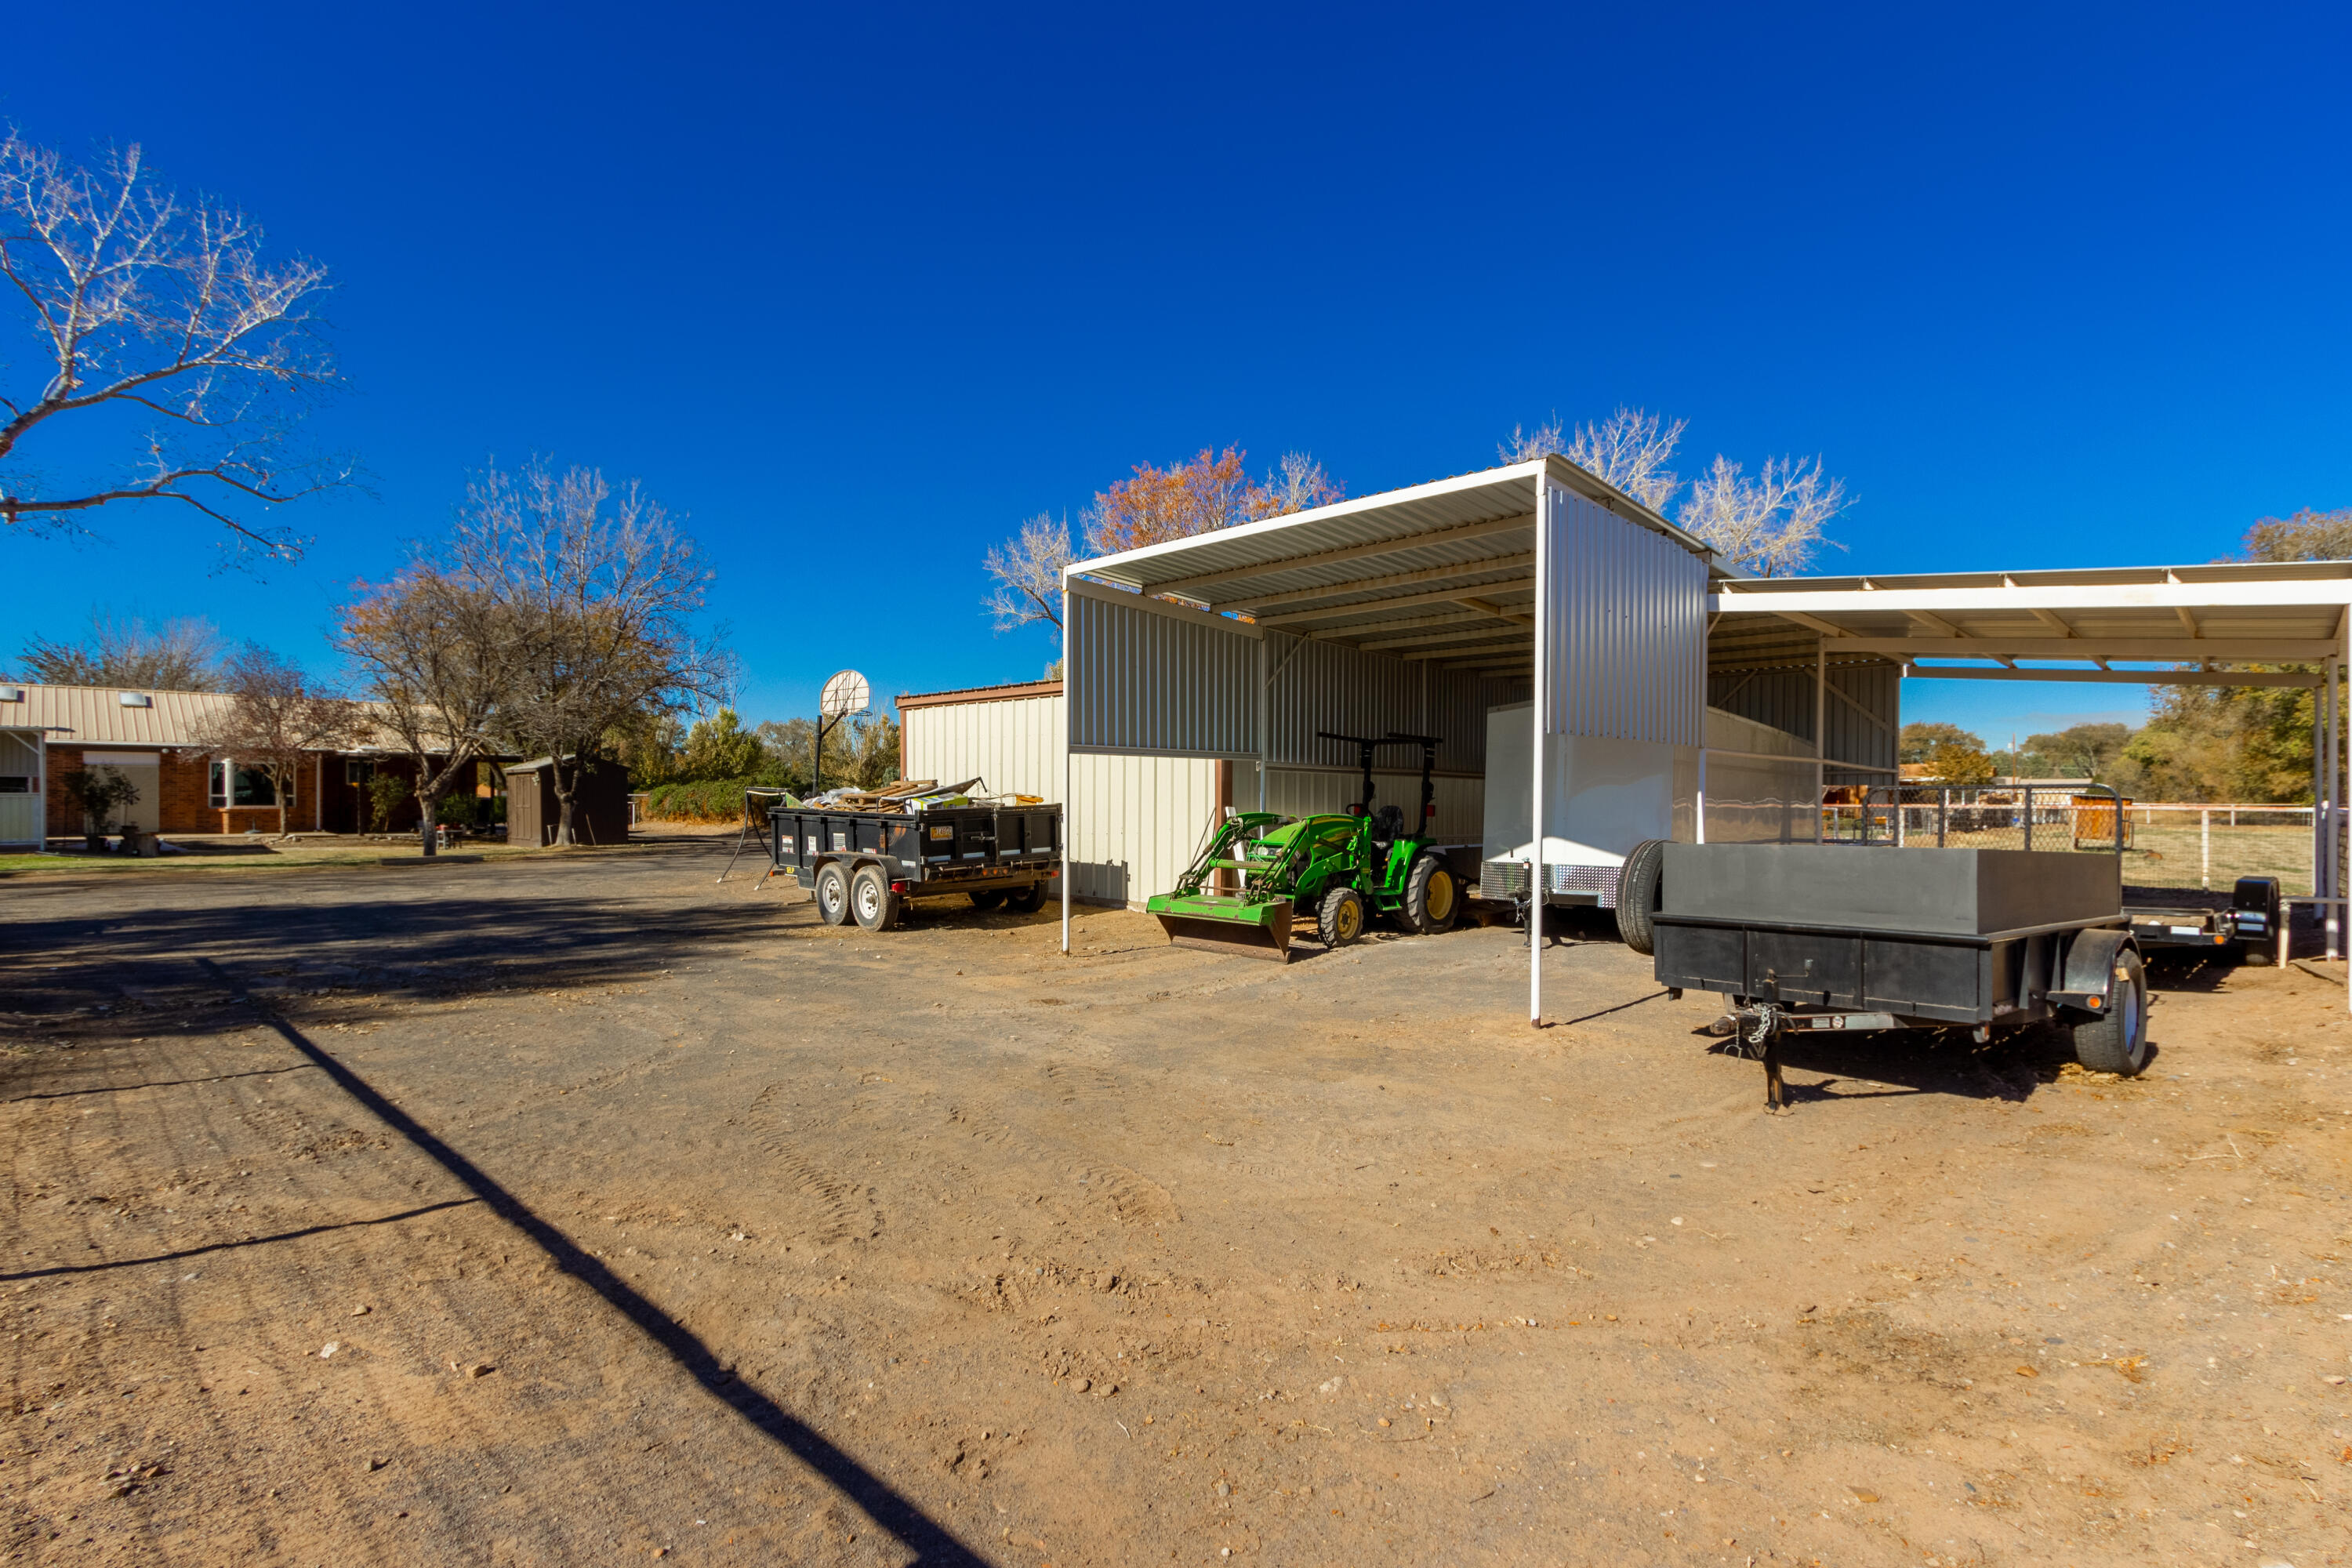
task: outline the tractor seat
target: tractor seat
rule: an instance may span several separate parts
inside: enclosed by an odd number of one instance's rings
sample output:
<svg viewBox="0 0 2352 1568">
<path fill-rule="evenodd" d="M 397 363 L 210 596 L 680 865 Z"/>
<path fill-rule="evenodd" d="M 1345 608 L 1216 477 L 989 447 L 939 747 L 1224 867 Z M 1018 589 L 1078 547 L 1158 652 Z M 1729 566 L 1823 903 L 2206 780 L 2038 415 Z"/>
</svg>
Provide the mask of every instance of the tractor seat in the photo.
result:
<svg viewBox="0 0 2352 1568">
<path fill-rule="evenodd" d="M 1392 841 L 1402 836 L 1404 830 L 1404 816 L 1401 807 L 1391 804 L 1381 805 L 1374 815 L 1373 838 L 1382 841 Z"/>
</svg>

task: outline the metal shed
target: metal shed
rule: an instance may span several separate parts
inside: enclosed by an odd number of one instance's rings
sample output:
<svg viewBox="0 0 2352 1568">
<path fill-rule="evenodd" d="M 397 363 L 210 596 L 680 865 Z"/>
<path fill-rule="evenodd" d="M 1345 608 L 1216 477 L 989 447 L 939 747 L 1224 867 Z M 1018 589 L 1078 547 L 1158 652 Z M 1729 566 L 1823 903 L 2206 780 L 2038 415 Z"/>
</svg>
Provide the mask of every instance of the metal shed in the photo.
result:
<svg viewBox="0 0 2352 1568">
<path fill-rule="evenodd" d="M 1396 730 L 1444 735 L 1440 771 L 1483 794 L 1490 711 L 1527 703 L 1532 798 L 1549 801 L 1566 767 L 1638 757 L 1654 775 L 1690 780 L 1693 830 L 1703 832 L 1708 720 L 1707 588 L 1721 574 L 1706 545 L 1594 477 L 1555 456 L 1079 563 L 1066 574 L 1066 800 L 1075 856 L 1101 798 L 1075 783 L 1084 757 L 1152 757 L 1221 762 L 1246 770 L 1264 809 L 1298 810 L 1284 773 L 1327 772 L 1343 791 L 1349 748 L 1316 737 L 1323 730 L 1376 735 Z M 1549 806 L 1538 805 L 1534 829 L 1536 885 L 1551 888 Z M 1540 900 L 1529 984 L 1531 1016 L 1541 1015 Z M 1065 944 L 1068 907 L 1076 877 L 1065 879 Z"/>
</svg>

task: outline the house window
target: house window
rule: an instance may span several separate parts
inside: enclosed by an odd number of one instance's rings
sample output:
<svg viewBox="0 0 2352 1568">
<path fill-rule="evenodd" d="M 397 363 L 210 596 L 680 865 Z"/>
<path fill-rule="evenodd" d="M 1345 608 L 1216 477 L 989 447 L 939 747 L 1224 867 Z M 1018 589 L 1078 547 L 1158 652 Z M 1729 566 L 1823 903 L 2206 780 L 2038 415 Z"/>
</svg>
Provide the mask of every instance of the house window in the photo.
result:
<svg viewBox="0 0 2352 1568">
<path fill-rule="evenodd" d="M 346 759 L 344 765 L 344 777 L 347 784 L 359 785 L 367 784 L 374 775 L 374 767 L 372 761 L 358 759 Z"/>
<path fill-rule="evenodd" d="M 215 760 L 211 765 L 209 803 L 215 809 L 235 806 L 273 806 L 279 804 L 268 775 L 260 770 Z M 292 806 L 295 793 L 289 784 L 284 804 Z"/>
<path fill-rule="evenodd" d="M 0 795 L 23 794 L 31 793 L 32 777 L 26 775 L 0 775 Z"/>
</svg>

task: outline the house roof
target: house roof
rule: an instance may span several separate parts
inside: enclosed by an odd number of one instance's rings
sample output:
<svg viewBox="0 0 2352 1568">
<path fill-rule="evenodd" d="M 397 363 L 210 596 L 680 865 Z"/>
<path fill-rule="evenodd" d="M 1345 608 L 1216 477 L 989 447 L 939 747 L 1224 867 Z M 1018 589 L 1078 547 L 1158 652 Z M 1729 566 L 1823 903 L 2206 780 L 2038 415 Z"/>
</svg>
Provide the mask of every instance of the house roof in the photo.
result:
<svg viewBox="0 0 2352 1568">
<path fill-rule="evenodd" d="M 0 701 L 0 726 L 42 730 L 51 743 L 171 747 L 187 744 L 201 721 L 226 711 L 233 700 L 226 694 L 74 686 L 25 684 L 22 701 Z M 143 705 L 124 706 L 121 700 L 126 695 L 146 699 Z"/>
<path fill-rule="evenodd" d="M 22 700 L 0 700 L 0 729 L 41 730 L 49 744 L 172 748 L 193 747 L 203 721 L 225 712 L 235 700 L 227 693 L 168 691 L 130 688 L 0 683 L 0 694 L 21 689 Z M 404 752 L 397 737 L 379 723 L 370 736 L 339 750 L 350 755 Z M 142 704 L 124 705 L 125 695 L 146 699 Z"/>
</svg>

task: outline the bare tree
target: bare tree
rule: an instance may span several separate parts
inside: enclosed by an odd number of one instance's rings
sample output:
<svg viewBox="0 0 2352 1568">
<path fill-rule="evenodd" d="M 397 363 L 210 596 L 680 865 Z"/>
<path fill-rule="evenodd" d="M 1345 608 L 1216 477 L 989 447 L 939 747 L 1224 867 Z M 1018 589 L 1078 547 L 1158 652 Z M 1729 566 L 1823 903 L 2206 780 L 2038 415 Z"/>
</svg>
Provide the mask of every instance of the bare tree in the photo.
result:
<svg viewBox="0 0 2352 1568">
<path fill-rule="evenodd" d="M 10 131 L 0 141 L 0 272 L 26 304 L 47 374 L 40 389 L 0 396 L 0 523 L 38 530 L 68 528 L 78 515 L 118 501 L 172 500 L 225 525 L 239 551 L 284 561 L 298 557 L 305 542 L 259 516 L 287 501 L 346 479 L 347 472 L 289 456 L 287 428 L 303 399 L 338 379 L 314 331 L 310 305 L 328 284 L 324 267 L 302 258 L 264 261 L 260 232 L 243 213 L 202 196 L 186 203 L 155 183 L 135 143 L 85 169 Z M 19 445 L 63 418 L 107 411 L 152 420 L 128 470 L 109 480 L 65 481 L 23 466 Z M 73 419 L 77 431 L 99 421 Z"/>
<path fill-rule="evenodd" d="M 192 726 L 189 750 L 205 753 L 217 763 L 257 770 L 270 782 L 280 837 L 287 832 L 287 797 L 295 791 L 307 753 L 341 749 L 364 729 L 362 717 L 351 703 L 315 688 L 300 667 L 265 649 L 250 645 L 228 660 L 226 672 L 230 705 L 201 719 Z"/>
<path fill-rule="evenodd" d="M 609 732 L 646 718 L 676 715 L 695 697 L 715 698 L 736 679 L 732 660 L 696 637 L 690 618 L 701 608 L 710 574 L 700 566 L 695 544 L 634 481 L 614 491 L 597 469 L 573 467 L 559 475 L 536 459 L 516 478 L 493 468 L 475 477 L 452 532 L 448 553 L 454 572 L 505 605 L 516 645 L 513 684 L 497 709 L 496 729 L 524 753 L 545 752 L 559 807 L 554 844 L 573 845 L 573 806 L 582 771 L 594 765 Z"/>
<path fill-rule="evenodd" d="M 1024 521 L 1013 538 L 988 550 L 983 565 L 993 584 L 987 605 L 999 633 L 1036 622 L 1050 623 L 1058 632 L 1062 625 L 1062 574 L 1074 557 L 1068 521 L 1042 513 Z"/>
<path fill-rule="evenodd" d="M 36 637 L 26 643 L 20 661 L 27 678 L 43 683 L 186 691 L 217 690 L 223 679 L 223 640 L 215 626 L 203 618 L 175 618 L 151 628 L 138 617 L 120 618 L 92 612 L 89 634 L 74 644 Z"/>
<path fill-rule="evenodd" d="M 1843 480 L 1823 476 L 1822 459 L 1768 458 L 1756 478 L 1744 477 L 1741 466 L 1717 455 L 1707 473 L 1692 483 L 1690 498 L 1678 511 L 1677 523 L 1718 551 L 1726 562 L 1769 577 L 1801 571 L 1825 540 L 1824 524 L 1850 504 Z"/>
<path fill-rule="evenodd" d="M 1686 422 L 1678 418 L 1667 424 L 1660 416 L 1621 405 L 1603 422 L 1579 426 L 1562 453 L 1571 461 L 1660 514 L 1681 486 L 1677 476 L 1664 466 L 1679 446 Z"/>
<path fill-rule="evenodd" d="M 424 855 L 436 854 L 436 813 L 438 798 L 480 758 L 497 753 L 499 708 L 516 688 L 523 647 L 511 612 L 496 593 L 420 561 L 390 583 L 367 588 L 359 599 L 340 608 L 333 643 L 362 677 L 365 695 L 379 705 L 378 717 L 413 760 Z"/>
<path fill-rule="evenodd" d="M 1321 464 L 1304 452 L 1286 452 L 1262 490 L 1265 510 L 1263 516 L 1279 516 L 1331 504 L 1345 498 L 1344 487 L 1328 476 Z"/>
<path fill-rule="evenodd" d="M 1530 431 L 1517 424 L 1507 438 L 1497 446 L 1497 458 L 1503 464 L 1515 464 L 1564 452 L 1568 449 L 1565 427 L 1556 412 L 1549 421 Z"/>
</svg>

